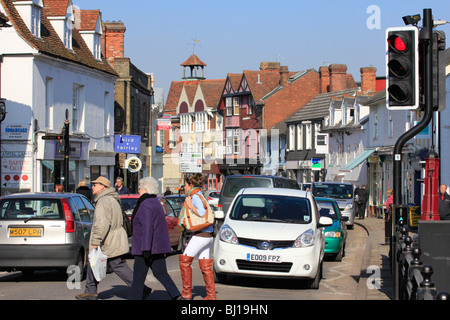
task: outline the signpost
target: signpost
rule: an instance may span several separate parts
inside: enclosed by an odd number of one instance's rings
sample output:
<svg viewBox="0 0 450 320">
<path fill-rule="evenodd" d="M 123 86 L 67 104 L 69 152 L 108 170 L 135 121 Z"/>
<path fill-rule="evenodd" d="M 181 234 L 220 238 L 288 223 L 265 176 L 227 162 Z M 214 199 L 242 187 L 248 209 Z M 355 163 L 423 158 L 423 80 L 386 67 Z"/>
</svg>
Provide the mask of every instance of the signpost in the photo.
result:
<svg viewBox="0 0 450 320">
<path fill-rule="evenodd" d="M 183 173 L 202 173 L 202 164 L 203 160 L 202 153 L 180 153 L 180 172 Z"/>
</svg>

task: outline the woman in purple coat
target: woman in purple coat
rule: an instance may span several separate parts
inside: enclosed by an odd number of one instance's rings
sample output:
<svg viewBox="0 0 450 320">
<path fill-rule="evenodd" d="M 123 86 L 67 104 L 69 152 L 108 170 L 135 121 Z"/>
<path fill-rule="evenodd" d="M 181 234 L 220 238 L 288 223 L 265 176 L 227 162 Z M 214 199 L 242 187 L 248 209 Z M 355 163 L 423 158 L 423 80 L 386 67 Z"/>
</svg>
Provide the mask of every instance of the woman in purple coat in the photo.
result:
<svg viewBox="0 0 450 320">
<path fill-rule="evenodd" d="M 134 257 L 134 261 L 133 282 L 130 291 L 129 299 L 136 300 L 145 299 L 152 290 L 144 285 L 149 268 L 151 269 L 154 276 L 165 288 L 172 299 L 179 299 L 181 295 L 178 289 L 168 273 L 166 266 L 166 254 L 172 251 L 170 243 L 169 234 L 164 211 L 159 199 L 156 196 L 159 188 L 158 183 L 154 178 L 148 177 L 139 180 L 139 194 L 141 195 L 133 211 L 132 218 L 132 245 L 131 252 Z"/>
</svg>

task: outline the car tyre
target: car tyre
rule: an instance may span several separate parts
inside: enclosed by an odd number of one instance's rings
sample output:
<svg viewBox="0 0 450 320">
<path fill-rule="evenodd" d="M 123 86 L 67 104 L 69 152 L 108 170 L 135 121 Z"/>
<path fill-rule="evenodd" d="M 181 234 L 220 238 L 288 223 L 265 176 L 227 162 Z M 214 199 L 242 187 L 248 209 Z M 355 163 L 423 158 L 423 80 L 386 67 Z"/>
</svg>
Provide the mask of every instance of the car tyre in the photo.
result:
<svg viewBox="0 0 450 320">
<path fill-rule="evenodd" d="M 320 262 L 319 267 L 316 274 L 315 278 L 308 280 L 307 281 L 307 287 L 310 289 L 319 289 L 320 279 L 321 281 L 322 275 L 323 262 Z"/>
<path fill-rule="evenodd" d="M 344 257 L 345 253 L 345 244 L 343 244 L 340 249 L 339 252 L 337 252 L 334 258 L 335 261 L 337 262 L 341 262 L 343 257 Z"/>
</svg>

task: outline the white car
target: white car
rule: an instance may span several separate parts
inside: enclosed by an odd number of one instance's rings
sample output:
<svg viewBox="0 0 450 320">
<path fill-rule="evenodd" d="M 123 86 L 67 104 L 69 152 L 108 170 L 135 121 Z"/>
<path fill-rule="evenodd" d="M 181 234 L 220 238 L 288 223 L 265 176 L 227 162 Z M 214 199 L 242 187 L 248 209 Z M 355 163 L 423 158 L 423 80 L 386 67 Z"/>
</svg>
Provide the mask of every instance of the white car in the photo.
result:
<svg viewBox="0 0 450 320">
<path fill-rule="evenodd" d="M 293 278 L 308 279 L 308 286 L 317 290 L 321 278 L 325 241 L 323 227 L 332 225 L 332 220 L 327 217 L 320 217 L 317 208 L 316 203 L 310 192 L 292 189 L 262 188 L 249 188 L 238 191 L 224 218 L 224 223 L 214 241 L 214 262 L 213 266 L 217 282 L 226 282 L 227 275 L 236 275 L 278 278 Z M 215 215 L 220 217 L 224 213 L 219 211 Z"/>
<path fill-rule="evenodd" d="M 218 205 L 219 200 L 220 196 L 220 191 L 214 190 L 209 190 L 204 193 L 206 199 L 210 205 L 210 206 L 215 207 L 219 206 Z"/>
</svg>

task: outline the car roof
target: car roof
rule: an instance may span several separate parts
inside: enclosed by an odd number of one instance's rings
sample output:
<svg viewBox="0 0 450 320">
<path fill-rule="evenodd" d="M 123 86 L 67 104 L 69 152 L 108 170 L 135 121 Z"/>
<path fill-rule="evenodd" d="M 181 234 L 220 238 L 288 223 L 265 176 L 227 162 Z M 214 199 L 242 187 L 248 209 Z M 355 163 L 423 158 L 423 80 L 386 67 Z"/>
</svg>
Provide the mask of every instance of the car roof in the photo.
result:
<svg viewBox="0 0 450 320">
<path fill-rule="evenodd" d="M 316 201 L 324 201 L 335 202 L 335 199 L 329 198 L 319 197 L 315 197 Z"/>
<path fill-rule="evenodd" d="M 347 182 L 332 182 L 324 181 L 322 182 L 312 182 L 312 184 L 328 184 L 343 185 L 353 185 L 353 183 Z"/>
<path fill-rule="evenodd" d="M 239 177 L 248 178 L 275 178 L 282 179 L 295 180 L 290 178 L 277 176 L 267 175 L 230 175 L 226 177 L 227 179 L 230 178 L 241 178 Z"/>
<path fill-rule="evenodd" d="M 67 193 L 47 192 L 29 192 L 25 193 L 16 193 L 2 196 L 1 199 L 25 198 L 65 198 L 73 196 L 82 196 L 81 194 L 75 193 Z"/>
<path fill-rule="evenodd" d="M 297 189 L 274 188 L 243 188 L 237 193 L 240 194 L 260 194 L 267 195 L 265 194 L 280 195 L 291 196 L 302 197 L 306 198 L 307 196 L 312 193 Z"/>
</svg>

